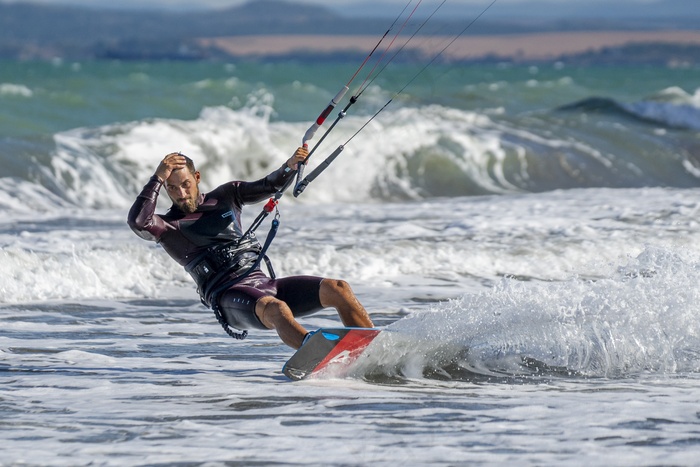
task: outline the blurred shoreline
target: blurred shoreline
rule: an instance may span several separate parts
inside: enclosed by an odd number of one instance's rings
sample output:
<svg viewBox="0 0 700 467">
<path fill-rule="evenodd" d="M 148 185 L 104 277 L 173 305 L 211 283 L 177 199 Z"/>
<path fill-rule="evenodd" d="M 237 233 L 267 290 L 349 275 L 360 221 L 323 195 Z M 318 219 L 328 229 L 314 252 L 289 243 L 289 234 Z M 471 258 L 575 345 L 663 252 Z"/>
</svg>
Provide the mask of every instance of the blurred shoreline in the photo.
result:
<svg viewBox="0 0 700 467">
<path fill-rule="evenodd" d="M 700 47 L 700 31 L 627 31 L 557 32 L 483 36 L 466 36 L 458 38 L 443 54 L 445 60 L 462 61 L 486 59 L 497 59 L 517 61 L 544 61 L 590 53 L 596 54 L 607 49 L 644 45 L 661 45 L 683 47 Z M 367 53 L 377 43 L 377 36 L 299 35 L 262 35 L 197 39 L 197 43 L 206 50 L 231 57 L 244 58 L 283 57 L 297 55 L 320 56 Z M 417 37 L 407 46 L 404 53 L 422 56 L 433 56 L 453 40 L 451 36 L 425 38 Z"/>
<path fill-rule="evenodd" d="M 192 11 L 127 10 L 0 1 L 0 59 L 22 60 L 225 61 L 249 60 L 262 61 L 298 61 L 308 63 L 353 63 L 364 58 L 390 23 L 390 17 L 379 17 L 378 2 L 360 2 L 354 5 L 368 17 L 346 17 L 332 9 L 290 0 L 251 0 L 230 8 Z M 658 0 L 637 5 L 625 2 L 607 5 L 604 11 L 595 5 L 565 6 L 542 0 L 528 3 L 520 9 L 505 5 L 501 12 L 509 17 L 487 14 L 482 18 L 461 8 L 460 13 L 431 19 L 429 27 L 421 31 L 395 59 L 411 63 L 431 58 L 467 26 L 467 31 L 438 60 L 444 62 L 514 62 L 519 63 L 553 61 L 584 65 L 613 65 L 636 64 L 667 66 L 700 66 L 700 18 L 695 0 Z M 415 30 L 415 25 L 408 28 L 395 44 L 393 51 Z M 479 21 L 470 23 L 466 16 Z"/>
</svg>

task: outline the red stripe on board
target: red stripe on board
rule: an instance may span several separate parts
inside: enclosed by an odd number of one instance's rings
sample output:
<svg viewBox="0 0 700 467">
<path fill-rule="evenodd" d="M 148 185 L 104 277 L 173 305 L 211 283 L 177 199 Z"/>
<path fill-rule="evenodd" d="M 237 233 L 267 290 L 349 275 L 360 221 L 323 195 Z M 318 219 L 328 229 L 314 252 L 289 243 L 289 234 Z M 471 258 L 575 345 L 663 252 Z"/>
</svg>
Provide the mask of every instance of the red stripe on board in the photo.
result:
<svg viewBox="0 0 700 467">
<path fill-rule="evenodd" d="M 363 329 L 361 330 L 352 330 L 345 335 L 331 351 L 314 369 L 311 374 L 316 373 L 324 369 L 329 364 L 341 363 L 346 366 L 355 361 L 366 347 L 367 347 L 380 331 L 378 330 L 369 330 Z"/>
</svg>

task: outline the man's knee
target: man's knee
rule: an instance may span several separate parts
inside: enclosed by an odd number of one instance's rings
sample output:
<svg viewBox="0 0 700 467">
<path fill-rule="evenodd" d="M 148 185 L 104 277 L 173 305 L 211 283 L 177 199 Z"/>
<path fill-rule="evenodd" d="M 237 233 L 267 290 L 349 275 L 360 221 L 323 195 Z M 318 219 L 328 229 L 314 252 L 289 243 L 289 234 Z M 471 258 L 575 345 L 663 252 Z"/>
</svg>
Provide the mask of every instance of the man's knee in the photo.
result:
<svg viewBox="0 0 700 467">
<path fill-rule="evenodd" d="M 277 327 L 277 323 L 281 320 L 288 320 L 293 317 L 291 311 L 285 302 L 273 297 L 262 297 L 257 301 L 255 312 L 260 320 L 267 328 L 272 329 Z"/>
<path fill-rule="evenodd" d="M 353 299 L 354 294 L 350 286 L 346 281 L 338 279 L 324 279 L 321 284 L 321 299 L 322 305 L 327 306 L 332 305 L 339 300 L 347 301 Z"/>
<path fill-rule="evenodd" d="M 324 279 L 323 284 L 331 291 L 338 294 L 351 293 L 351 288 L 349 284 L 345 281 L 340 279 Z"/>
</svg>

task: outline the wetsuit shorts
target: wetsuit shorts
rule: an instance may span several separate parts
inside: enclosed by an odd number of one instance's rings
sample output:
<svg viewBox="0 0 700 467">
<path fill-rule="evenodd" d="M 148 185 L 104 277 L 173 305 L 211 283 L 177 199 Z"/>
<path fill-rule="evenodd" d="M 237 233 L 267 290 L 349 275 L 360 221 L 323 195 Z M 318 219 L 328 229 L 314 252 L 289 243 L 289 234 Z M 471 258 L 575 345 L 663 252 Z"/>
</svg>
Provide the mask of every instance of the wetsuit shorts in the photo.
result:
<svg viewBox="0 0 700 467">
<path fill-rule="evenodd" d="M 258 300 L 266 296 L 272 296 L 287 303 L 295 317 L 298 318 L 310 315 L 322 309 L 319 295 L 321 282 L 324 278 L 313 276 L 293 276 L 277 279 L 268 278 L 261 270 L 256 270 L 241 281 L 221 293 L 218 306 L 229 325 L 237 329 L 267 329 L 262 323 L 255 313 L 255 307 Z"/>
</svg>

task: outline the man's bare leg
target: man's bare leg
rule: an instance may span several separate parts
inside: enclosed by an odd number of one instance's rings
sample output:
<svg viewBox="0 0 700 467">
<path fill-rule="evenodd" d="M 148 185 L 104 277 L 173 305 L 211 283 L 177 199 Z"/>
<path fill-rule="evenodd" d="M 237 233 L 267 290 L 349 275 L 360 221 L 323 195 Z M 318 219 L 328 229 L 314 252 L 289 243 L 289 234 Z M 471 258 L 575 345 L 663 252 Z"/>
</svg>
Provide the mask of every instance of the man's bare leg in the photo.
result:
<svg viewBox="0 0 700 467">
<path fill-rule="evenodd" d="M 370 328 L 374 326 L 367 312 L 356 297 L 348 283 L 342 280 L 328 279 L 323 279 L 321 283 L 319 295 L 321 305 L 325 307 L 332 307 L 336 309 L 342 321 L 345 326 L 360 327 Z"/>
<path fill-rule="evenodd" d="M 300 348 L 307 331 L 307 330 L 296 321 L 290 308 L 286 303 L 273 297 L 266 296 L 259 299 L 256 305 L 255 312 L 265 327 L 271 329 L 275 329 L 282 341 L 287 345 L 295 349 Z"/>
</svg>

